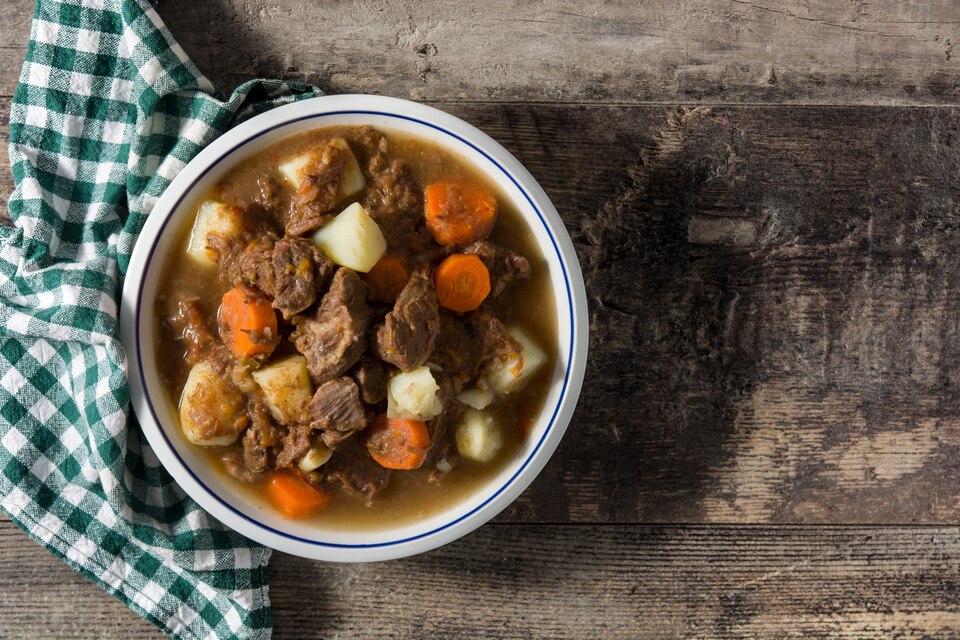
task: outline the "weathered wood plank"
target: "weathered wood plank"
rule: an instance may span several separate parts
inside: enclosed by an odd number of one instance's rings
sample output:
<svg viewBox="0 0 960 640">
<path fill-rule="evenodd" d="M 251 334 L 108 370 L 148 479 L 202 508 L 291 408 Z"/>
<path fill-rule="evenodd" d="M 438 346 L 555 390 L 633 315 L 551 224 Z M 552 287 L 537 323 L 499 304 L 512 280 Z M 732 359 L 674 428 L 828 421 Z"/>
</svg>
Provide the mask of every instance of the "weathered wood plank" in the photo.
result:
<svg viewBox="0 0 960 640">
<path fill-rule="evenodd" d="M 413 559 L 366 565 L 327 565 L 277 553 L 271 563 L 271 594 L 277 638 L 391 637 L 396 638 L 548 638 L 778 637 L 783 638 L 835 637 L 950 638 L 960 623 L 960 606 L 954 586 L 959 579 L 960 534 L 956 528 L 831 527 L 691 527 L 490 525 L 451 545 Z M 160 638 L 159 632 L 37 546 L 0 517 L 0 617 L 6 630 L 17 629 L 16 637 Z"/>
<path fill-rule="evenodd" d="M 7 97 L 12 95 L 24 60 L 27 44 L 29 40 L 31 23 L 34 5 L 34 0 L 6 0 L 0 4 L 0 96 Z"/>
<path fill-rule="evenodd" d="M 958 196 L 960 112 L 950 109 L 720 108 L 685 109 L 457 105 L 451 109 L 504 141 L 541 181 L 558 206 L 578 247 L 591 301 L 591 360 L 580 408 L 554 462 L 506 515 L 507 520 L 713 522 L 956 522 L 960 407 L 952 391 L 960 364 L 960 317 L 955 308 L 960 270 L 954 257 L 960 247 Z"/>
<path fill-rule="evenodd" d="M 495 1 L 479 6 L 443 0 L 388 2 L 346 1 L 324 6 L 298 0 L 164 0 L 158 7 L 172 31 L 200 67 L 225 89 L 253 77 L 283 77 L 311 81 L 332 92 L 372 92 L 429 101 L 515 101 L 652 102 L 886 104 L 956 103 L 960 97 L 960 73 L 953 49 L 960 40 L 960 16 L 951 0 L 921 3 L 887 0 L 840 3 L 824 0 L 799 4 L 790 1 L 696 0 L 679 3 L 625 1 L 599 4 Z M 0 94 L 10 95 L 19 71 L 29 31 L 33 0 L 8 0 L 0 8 Z"/>
<path fill-rule="evenodd" d="M 578 412 L 553 462 L 502 519 L 511 522 L 713 522 L 952 523 L 960 516 L 960 403 L 952 392 L 960 375 L 960 267 L 954 258 L 960 248 L 960 111 L 946 108 L 695 108 L 462 104 L 448 108 L 493 134 L 529 167 L 555 201 L 578 246 L 591 299 L 592 344 L 588 379 Z"/>
<path fill-rule="evenodd" d="M 509 101 L 661 102 L 878 103 L 956 103 L 960 95 L 960 74 L 952 48 L 960 39 L 960 13 L 950 0 L 910 4 L 894 0 L 846 2 L 728 1 L 570 3 L 547 0 L 520 3 L 497 0 L 478 5 L 443 0 L 388 2 L 353 1 L 321 6 L 299 0 L 222 0 L 200 4 L 189 0 L 166 0 L 159 6 L 172 31 L 202 69 L 224 87 L 258 76 L 304 79 L 333 92 L 372 92 L 429 101 Z"/>
</svg>

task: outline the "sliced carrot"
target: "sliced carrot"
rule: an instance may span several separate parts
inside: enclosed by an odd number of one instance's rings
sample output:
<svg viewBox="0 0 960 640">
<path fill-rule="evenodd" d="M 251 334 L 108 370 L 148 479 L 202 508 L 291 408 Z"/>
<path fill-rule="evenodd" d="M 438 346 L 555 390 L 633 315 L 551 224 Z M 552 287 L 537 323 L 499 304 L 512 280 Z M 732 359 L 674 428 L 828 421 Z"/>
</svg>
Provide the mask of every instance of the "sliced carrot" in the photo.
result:
<svg viewBox="0 0 960 640">
<path fill-rule="evenodd" d="M 271 353 L 278 342 L 278 328 L 276 314 L 269 301 L 255 290 L 248 287 L 238 286 L 226 292 L 223 296 L 219 314 L 221 325 L 225 325 L 228 330 L 226 337 L 227 346 L 238 356 L 245 357 Z"/>
<path fill-rule="evenodd" d="M 486 299 L 491 289 L 489 271 L 477 255 L 470 254 L 452 254 L 445 259 L 434 269 L 434 284 L 439 305 L 455 312 L 463 313 L 474 310 Z"/>
<path fill-rule="evenodd" d="M 461 180 L 442 180 L 425 187 L 425 215 L 427 227 L 439 244 L 445 246 L 464 246 L 470 243 L 487 237 L 493 229 L 496 219 L 496 198 L 489 190 L 472 182 Z"/>
<path fill-rule="evenodd" d="M 271 503 L 287 517 L 296 518 L 304 517 L 318 512 L 328 506 L 331 500 L 331 494 L 325 490 L 315 487 L 296 474 L 288 470 L 274 472 L 266 486 L 266 494 Z"/>
<path fill-rule="evenodd" d="M 365 274 L 361 274 L 361 278 L 367 283 L 370 295 L 373 299 L 385 302 L 394 302 L 407 283 L 410 273 L 406 259 L 401 256 L 386 254 L 378 261 L 370 271 Z"/>
<path fill-rule="evenodd" d="M 382 466 L 389 469 L 407 470 L 420 467 L 426 458 L 430 445 L 429 434 L 425 422 L 419 420 L 390 418 L 386 414 L 382 414 L 375 419 L 367 434 L 366 445 L 371 457 Z"/>
</svg>

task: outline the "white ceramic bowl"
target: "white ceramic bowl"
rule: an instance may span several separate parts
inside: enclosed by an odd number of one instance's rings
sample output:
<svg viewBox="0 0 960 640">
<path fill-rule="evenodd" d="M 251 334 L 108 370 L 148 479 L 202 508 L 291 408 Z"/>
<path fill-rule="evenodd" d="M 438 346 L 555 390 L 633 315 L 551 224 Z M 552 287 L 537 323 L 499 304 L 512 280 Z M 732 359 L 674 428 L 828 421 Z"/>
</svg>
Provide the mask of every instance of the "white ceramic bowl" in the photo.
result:
<svg viewBox="0 0 960 640">
<path fill-rule="evenodd" d="M 366 95 L 342 95 L 316 98 L 280 107 L 247 121 L 217 139 L 185 167 L 158 201 L 137 242 L 124 284 L 121 306 L 121 333 L 128 357 L 132 404 L 144 432 L 163 465 L 186 492 L 217 519 L 251 539 L 278 550 L 310 558 L 337 561 L 374 561 L 408 556 L 441 546 L 470 532 L 503 510 L 530 484 L 554 452 L 573 413 L 580 391 L 587 357 L 588 327 L 585 288 L 573 245 L 552 203 L 528 171 L 498 143 L 471 125 L 437 109 L 404 100 Z M 243 497 L 230 482 L 210 467 L 203 455 L 183 439 L 156 372 L 154 302 L 164 261 L 190 210 L 189 206 L 238 162 L 293 134 L 322 126 L 364 124 L 414 135 L 437 143 L 461 156 L 499 185 L 526 219 L 547 262 L 556 300 L 558 357 L 545 407 L 520 453 L 476 495 L 440 513 L 414 523 L 371 531 L 347 532 L 283 518 Z"/>
</svg>

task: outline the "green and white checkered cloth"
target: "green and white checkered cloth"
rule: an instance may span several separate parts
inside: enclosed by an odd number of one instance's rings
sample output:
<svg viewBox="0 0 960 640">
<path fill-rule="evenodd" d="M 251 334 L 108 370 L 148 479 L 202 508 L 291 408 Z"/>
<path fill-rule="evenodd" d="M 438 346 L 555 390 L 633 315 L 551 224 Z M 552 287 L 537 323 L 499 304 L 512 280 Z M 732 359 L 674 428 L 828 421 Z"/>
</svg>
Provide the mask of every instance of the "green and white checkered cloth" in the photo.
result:
<svg viewBox="0 0 960 640">
<path fill-rule="evenodd" d="M 49 550 L 169 634 L 189 638 L 269 638 L 272 629 L 265 575 L 269 551 L 228 530 L 190 500 L 165 472 L 136 425 L 129 408 L 125 353 L 116 335 L 120 286 L 138 233 L 162 191 L 199 150 L 239 120 L 282 103 L 319 94 L 314 87 L 271 81 L 249 81 L 225 99 L 188 59 L 147 0 L 39 0 L 35 11 L 30 41 L 10 116 L 10 156 L 16 187 L 8 206 L 16 227 L 0 232 L 0 504 L 13 521 Z"/>
</svg>

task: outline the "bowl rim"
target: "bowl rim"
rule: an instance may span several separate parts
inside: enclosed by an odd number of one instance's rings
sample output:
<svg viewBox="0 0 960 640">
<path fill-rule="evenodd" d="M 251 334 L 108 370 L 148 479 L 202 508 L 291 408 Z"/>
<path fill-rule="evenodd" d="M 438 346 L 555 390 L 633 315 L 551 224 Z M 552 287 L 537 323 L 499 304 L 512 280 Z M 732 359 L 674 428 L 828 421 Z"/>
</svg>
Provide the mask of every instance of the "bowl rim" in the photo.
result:
<svg viewBox="0 0 960 640">
<path fill-rule="evenodd" d="M 508 506 L 539 474 L 560 442 L 575 408 L 585 372 L 589 327 L 587 320 L 586 293 L 576 254 L 555 207 L 537 182 L 512 154 L 484 133 L 457 117 L 429 106 L 396 98 L 354 94 L 313 98 L 278 107 L 250 119 L 221 135 L 203 150 L 181 170 L 155 204 L 142 229 L 131 256 L 121 300 L 121 336 L 128 358 L 131 403 L 145 436 L 162 464 L 187 494 L 214 517 L 236 531 L 270 547 L 309 558 L 339 561 L 368 561 L 403 557 L 436 548 L 472 531 Z M 186 199 L 195 196 L 194 187 L 212 170 L 242 148 L 270 132 L 304 121 L 339 115 L 387 117 L 406 121 L 435 130 L 456 141 L 441 145 L 455 149 L 457 142 L 479 153 L 497 172 L 520 192 L 539 219 L 553 246 L 566 288 L 565 304 L 558 306 L 558 312 L 565 308 L 570 322 L 569 348 L 562 386 L 550 419 L 540 438 L 513 474 L 494 489 L 492 481 L 481 489 L 482 502 L 460 516 L 424 531 L 401 538 L 369 543 L 347 544 L 309 539 L 278 529 L 239 510 L 204 483 L 175 449 L 151 401 L 139 349 L 144 305 L 142 301 L 148 273 L 162 267 L 164 257 L 153 263 L 157 245 L 168 231 L 168 225 Z M 538 420 L 542 420 L 549 407 L 545 407 Z"/>
</svg>

